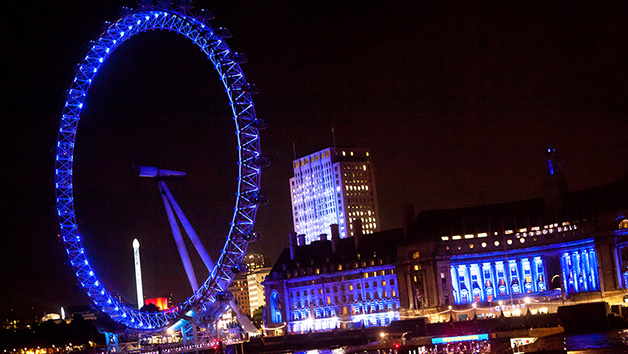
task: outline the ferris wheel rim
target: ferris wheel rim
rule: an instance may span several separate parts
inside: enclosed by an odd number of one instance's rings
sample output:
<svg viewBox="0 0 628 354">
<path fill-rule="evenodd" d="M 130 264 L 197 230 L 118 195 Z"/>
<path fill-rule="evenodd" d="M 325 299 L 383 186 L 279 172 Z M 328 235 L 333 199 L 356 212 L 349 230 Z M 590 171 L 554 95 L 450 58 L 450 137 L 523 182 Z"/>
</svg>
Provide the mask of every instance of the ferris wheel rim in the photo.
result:
<svg viewBox="0 0 628 354">
<path fill-rule="evenodd" d="M 76 74 L 67 94 L 59 128 L 55 159 L 55 186 L 58 218 L 61 236 L 67 256 L 81 287 L 97 308 L 127 328 L 143 331 L 159 330 L 173 323 L 193 310 L 199 312 L 207 311 L 217 302 L 217 295 L 228 287 L 244 255 L 254 224 L 259 200 L 264 198 L 259 192 L 261 167 L 256 163 L 260 158 L 259 128 L 264 122 L 256 117 L 252 97 L 255 86 L 247 82 L 239 64 L 238 53 L 232 52 L 224 40 L 226 31 L 221 28 L 215 30 L 204 20 L 195 16 L 187 10 L 164 7 L 146 6 L 135 10 L 129 9 L 105 29 L 98 39 L 92 42 L 85 58 L 77 68 Z M 92 82 L 109 56 L 128 39 L 150 30 L 173 31 L 190 40 L 206 54 L 223 83 L 231 108 L 236 131 L 238 152 L 238 177 L 234 212 L 224 246 L 213 270 L 195 293 L 172 310 L 150 313 L 141 312 L 120 301 L 105 288 L 91 266 L 83 248 L 74 210 L 73 163 L 76 133 L 84 102 Z"/>
</svg>

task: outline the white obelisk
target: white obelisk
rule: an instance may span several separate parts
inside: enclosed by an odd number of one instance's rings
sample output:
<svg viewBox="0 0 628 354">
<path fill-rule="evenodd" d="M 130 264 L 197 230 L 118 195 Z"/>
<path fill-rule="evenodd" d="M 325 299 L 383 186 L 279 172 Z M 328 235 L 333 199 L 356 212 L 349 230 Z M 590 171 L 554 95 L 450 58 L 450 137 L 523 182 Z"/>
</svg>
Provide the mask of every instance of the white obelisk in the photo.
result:
<svg viewBox="0 0 628 354">
<path fill-rule="evenodd" d="M 140 245 L 138 240 L 134 238 L 133 243 L 134 257 L 135 271 L 136 283 L 138 303 L 138 309 L 142 308 L 144 305 L 143 291 L 142 282 L 141 272 L 140 255 L 139 251 Z"/>
</svg>

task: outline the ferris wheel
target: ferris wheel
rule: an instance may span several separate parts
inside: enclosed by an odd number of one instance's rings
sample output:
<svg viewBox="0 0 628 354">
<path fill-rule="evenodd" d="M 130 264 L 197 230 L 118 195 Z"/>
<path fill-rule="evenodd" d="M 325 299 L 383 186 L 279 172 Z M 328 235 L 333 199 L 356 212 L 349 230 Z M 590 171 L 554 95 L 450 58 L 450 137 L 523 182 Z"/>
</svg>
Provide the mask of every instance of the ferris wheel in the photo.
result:
<svg viewBox="0 0 628 354">
<path fill-rule="evenodd" d="M 213 28 L 208 24 L 213 17 L 211 13 L 203 10 L 193 13 L 190 1 L 182 1 L 174 7 L 169 1 L 159 1 L 157 6 L 150 1 L 140 1 L 139 9 L 123 8 L 120 18 L 108 25 L 99 38 L 92 42 L 86 56 L 80 64 L 67 94 L 59 129 L 56 151 L 55 180 L 57 211 L 61 237 L 71 266 L 82 288 L 96 307 L 115 321 L 132 330 L 143 331 L 153 331 L 166 328 L 183 318 L 206 315 L 225 302 L 228 286 L 235 275 L 242 271 L 242 262 L 248 243 L 260 239 L 254 228 L 257 207 L 266 202 L 266 197 L 260 193 L 260 170 L 269 163 L 260 153 L 260 143 L 259 130 L 265 128 L 266 122 L 256 117 L 252 96 L 257 93 L 256 85 L 247 82 L 240 66 L 247 61 L 245 56 L 230 49 L 225 41 L 231 35 L 226 28 Z M 183 36 L 194 43 L 202 51 L 213 66 L 223 84 L 230 103 L 237 139 L 238 175 L 235 207 L 224 246 L 218 259 L 208 265 L 209 275 L 203 283 L 196 286 L 192 295 L 178 306 L 165 311 L 152 313 L 142 312 L 122 302 L 107 290 L 92 267 L 83 247 L 75 211 L 73 184 L 73 161 L 77 129 L 84 103 L 93 80 L 110 55 L 127 40 L 146 31 L 171 31 Z"/>
</svg>

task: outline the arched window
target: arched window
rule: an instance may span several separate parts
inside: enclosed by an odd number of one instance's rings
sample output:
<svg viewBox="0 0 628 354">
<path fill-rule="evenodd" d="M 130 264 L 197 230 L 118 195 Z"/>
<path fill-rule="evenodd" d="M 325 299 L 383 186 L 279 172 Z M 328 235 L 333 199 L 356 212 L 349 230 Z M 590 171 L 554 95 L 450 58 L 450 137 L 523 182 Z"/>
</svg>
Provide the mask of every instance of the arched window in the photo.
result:
<svg viewBox="0 0 628 354">
<path fill-rule="evenodd" d="M 282 318 L 281 307 L 281 300 L 277 291 L 273 291 L 271 294 L 270 298 L 271 318 L 272 323 L 281 323 L 283 322 Z"/>
</svg>

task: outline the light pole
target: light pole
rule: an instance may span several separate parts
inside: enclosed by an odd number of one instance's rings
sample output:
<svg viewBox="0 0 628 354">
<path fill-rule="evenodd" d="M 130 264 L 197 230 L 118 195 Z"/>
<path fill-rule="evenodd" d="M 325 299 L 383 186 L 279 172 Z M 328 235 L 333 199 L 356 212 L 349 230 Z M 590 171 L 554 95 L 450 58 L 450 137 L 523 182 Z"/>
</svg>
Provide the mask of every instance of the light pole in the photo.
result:
<svg viewBox="0 0 628 354">
<path fill-rule="evenodd" d="M 136 281 L 136 285 L 138 304 L 138 309 L 140 309 L 144 306 L 143 291 L 141 272 L 140 254 L 139 251 L 140 245 L 138 240 L 134 238 L 133 242 L 134 258 L 135 271 Z"/>
</svg>

